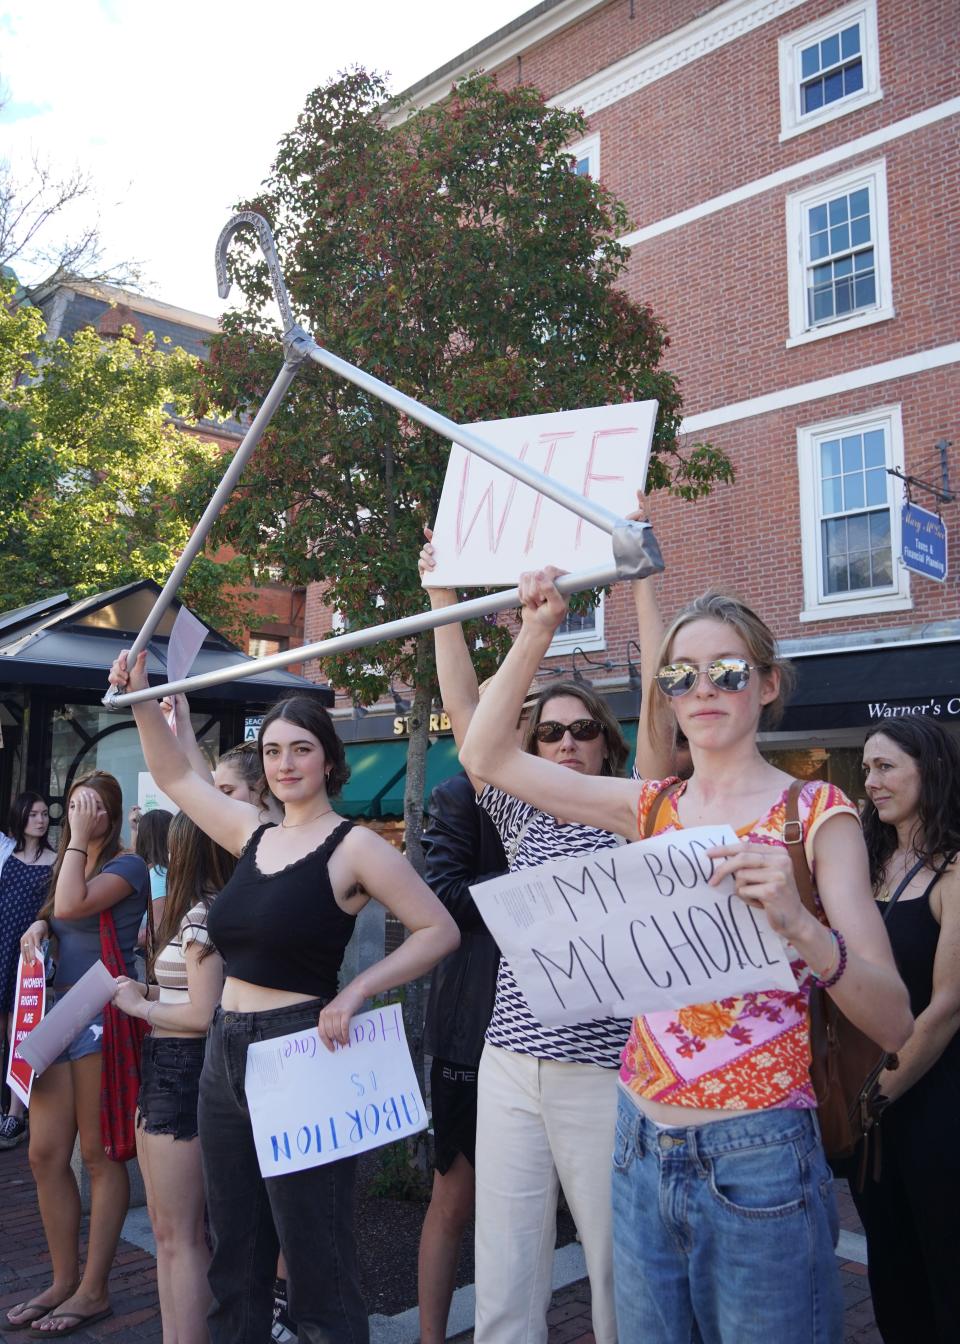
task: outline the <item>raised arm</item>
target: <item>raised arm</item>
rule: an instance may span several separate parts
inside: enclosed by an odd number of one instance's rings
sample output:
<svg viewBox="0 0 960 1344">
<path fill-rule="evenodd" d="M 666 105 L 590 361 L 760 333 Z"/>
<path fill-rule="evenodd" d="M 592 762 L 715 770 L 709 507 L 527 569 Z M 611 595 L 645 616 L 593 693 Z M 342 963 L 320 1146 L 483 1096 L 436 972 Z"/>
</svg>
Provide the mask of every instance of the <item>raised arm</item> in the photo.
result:
<svg viewBox="0 0 960 1344">
<path fill-rule="evenodd" d="M 664 636 L 664 624 L 655 594 L 654 577 L 632 581 L 631 586 L 637 620 L 637 639 L 641 652 L 640 678 L 641 682 L 641 710 L 638 721 L 635 764 L 638 775 L 644 779 L 662 779 L 676 772 L 675 754 L 671 747 L 672 734 L 665 730 L 661 736 L 653 732 L 653 726 L 662 713 L 655 682 L 657 655 Z M 646 512 L 646 500 L 642 492 L 637 491 L 638 509 L 626 517 L 642 521 Z"/>
<path fill-rule="evenodd" d="M 148 768 L 159 787 L 213 840 L 232 853 L 238 855 L 259 823 L 257 809 L 251 805 L 227 797 L 218 791 L 209 780 L 196 774 L 178 737 L 170 731 L 158 701 L 150 700 L 135 705 L 133 710 Z M 146 653 L 140 653 L 133 668 L 128 668 L 126 651 L 114 662 L 110 675 L 110 684 L 125 690 L 145 689 L 148 685 L 145 667 Z"/>
<path fill-rule="evenodd" d="M 332 1050 L 335 1040 L 347 1045 L 350 1018 L 361 1010 L 366 999 L 419 977 L 458 946 L 460 938 L 455 922 L 405 858 L 389 843 L 371 831 L 359 827 L 351 831 L 340 847 L 356 882 L 405 926 L 409 934 L 401 946 L 378 962 L 362 971 L 320 1012 L 319 1033 L 324 1044 Z"/>
<path fill-rule="evenodd" d="M 561 572 L 552 568 L 521 576 L 522 624 L 517 639 L 477 706 L 460 753 L 466 771 L 557 817 L 598 827 L 634 839 L 638 838 L 637 811 L 640 791 L 637 782 L 602 776 L 588 776 L 522 751 L 513 731 L 528 688 L 568 607 L 565 600 L 558 592 L 553 579 Z"/>
<path fill-rule="evenodd" d="M 443 705 L 450 719 L 455 742 L 460 748 L 479 700 L 478 682 L 461 624 L 456 623 L 435 628 L 434 638 L 438 680 Z M 435 568 L 435 555 L 430 528 L 424 527 L 426 540 L 419 557 L 418 566 L 421 578 Z M 431 587 L 427 590 L 433 610 L 458 604 L 456 589 Z"/>
<path fill-rule="evenodd" d="M 161 707 L 168 713 L 168 706 L 172 708 L 176 730 L 176 735 L 193 770 L 202 778 L 211 782 L 213 778 L 209 763 L 197 741 L 186 696 L 181 693 L 162 701 Z"/>
</svg>

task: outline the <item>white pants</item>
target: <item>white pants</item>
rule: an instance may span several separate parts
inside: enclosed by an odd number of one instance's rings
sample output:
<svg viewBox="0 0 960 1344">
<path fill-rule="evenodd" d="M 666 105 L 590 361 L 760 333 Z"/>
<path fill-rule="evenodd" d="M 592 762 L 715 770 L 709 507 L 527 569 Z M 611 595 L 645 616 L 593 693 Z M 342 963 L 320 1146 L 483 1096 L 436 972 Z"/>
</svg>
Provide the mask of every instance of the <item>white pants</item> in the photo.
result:
<svg viewBox="0 0 960 1344">
<path fill-rule="evenodd" d="M 558 1191 L 561 1184 L 582 1241 L 591 1288 L 593 1327 L 597 1344 L 617 1344 L 614 1304 L 611 1199 L 611 1163 L 617 1101 L 617 1070 L 587 1064 L 546 1061 L 486 1044 L 480 1064 L 476 1158 L 476 1303 L 475 1344 L 547 1344 L 546 1317 L 551 1297 Z"/>
</svg>

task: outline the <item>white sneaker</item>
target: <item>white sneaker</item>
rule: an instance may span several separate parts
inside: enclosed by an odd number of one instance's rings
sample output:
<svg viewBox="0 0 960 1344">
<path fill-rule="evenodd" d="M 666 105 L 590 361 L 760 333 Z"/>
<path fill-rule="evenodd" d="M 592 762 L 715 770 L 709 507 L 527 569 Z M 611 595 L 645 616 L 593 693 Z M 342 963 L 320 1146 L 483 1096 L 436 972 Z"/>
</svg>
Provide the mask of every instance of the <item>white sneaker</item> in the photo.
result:
<svg viewBox="0 0 960 1344">
<path fill-rule="evenodd" d="M 7 1114 L 0 1122 L 0 1149 L 11 1149 L 15 1147 L 25 1139 L 27 1134 L 26 1120 Z"/>
</svg>

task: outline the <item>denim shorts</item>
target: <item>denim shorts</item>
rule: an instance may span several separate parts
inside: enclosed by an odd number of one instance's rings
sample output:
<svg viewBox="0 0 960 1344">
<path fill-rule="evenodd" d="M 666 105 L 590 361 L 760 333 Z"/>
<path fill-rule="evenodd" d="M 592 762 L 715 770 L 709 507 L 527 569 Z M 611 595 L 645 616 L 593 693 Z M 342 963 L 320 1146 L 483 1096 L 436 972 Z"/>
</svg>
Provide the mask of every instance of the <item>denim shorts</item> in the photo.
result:
<svg viewBox="0 0 960 1344">
<path fill-rule="evenodd" d="M 74 1062 L 93 1054 L 98 1053 L 102 1050 L 103 1024 L 102 1015 L 98 1015 L 65 1049 L 53 1062 L 54 1065 L 64 1063 Z M 58 992 L 48 985 L 47 990 L 46 1009 L 48 1013 L 52 1006 L 68 992 L 65 988 Z"/>
<path fill-rule="evenodd" d="M 201 1037 L 160 1037 L 150 1034 L 144 1038 L 141 1059 L 141 1083 L 138 1101 L 138 1124 L 147 1134 L 170 1135 L 176 1140 L 194 1140 L 198 1135 L 197 1114 L 199 1082 L 204 1059 L 206 1040 Z"/>
</svg>

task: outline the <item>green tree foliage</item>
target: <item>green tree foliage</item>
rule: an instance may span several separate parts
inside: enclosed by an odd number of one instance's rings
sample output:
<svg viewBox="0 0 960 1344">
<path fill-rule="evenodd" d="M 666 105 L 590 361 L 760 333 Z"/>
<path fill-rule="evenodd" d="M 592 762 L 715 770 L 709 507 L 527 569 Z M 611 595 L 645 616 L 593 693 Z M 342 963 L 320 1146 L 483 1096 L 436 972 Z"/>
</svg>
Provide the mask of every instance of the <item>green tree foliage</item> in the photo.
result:
<svg viewBox="0 0 960 1344">
<path fill-rule="evenodd" d="M 196 392 L 196 361 L 181 350 L 156 347 L 151 336 L 135 345 L 132 330 L 106 344 L 91 327 L 77 333 L 71 342 L 45 343 L 42 315 L 31 306 L 10 307 L 11 285 L 0 291 L 0 611 L 64 590 L 78 597 L 146 577 L 164 581 L 188 538 L 194 518 L 173 500 L 186 477 L 221 465 L 219 449 L 174 425 L 170 412 L 187 411 Z M 243 563 L 222 567 L 202 558 L 192 568 L 182 597 L 209 619 L 229 623 L 236 617 L 236 603 L 223 593 L 224 582 L 239 579 Z"/>
<path fill-rule="evenodd" d="M 624 208 L 596 182 L 573 173 L 567 146 L 585 133 L 580 114 L 548 107 L 533 87 L 502 88 L 482 75 L 464 81 L 444 101 L 391 128 L 379 113 L 388 95 L 379 77 L 355 70 L 312 92 L 295 127 L 282 141 L 263 194 L 247 206 L 262 211 L 274 228 L 294 310 L 319 343 L 460 423 L 649 398 L 660 401 L 650 484 L 694 499 L 731 474 L 726 458 L 703 444 L 681 450 L 676 439 L 682 400 L 675 380 L 661 364 L 668 337 L 652 312 L 617 288 L 628 254 L 615 240 L 629 228 Z M 349 625 L 365 626 L 420 610 L 426 605 L 415 568 L 423 524 L 435 513 L 449 444 L 358 389 L 309 364 L 300 372 L 222 520 L 221 535 L 241 551 L 259 554 L 294 583 L 321 582 Z M 241 233 L 230 255 L 234 278 L 244 289 L 246 309 L 229 316 L 204 374 L 211 399 L 246 412 L 257 408 L 279 367 L 278 331 L 263 315 L 272 291 L 251 234 Z M 322 671 L 365 703 L 377 698 L 393 674 L 418 688 L 417 719 L 434 688 L 429 635 L 400 647 L 382 646 L 327 661 Z M 504 631 L 482 625 L 481 675 L 491 670 L 503 649 Z"/>
</svg>

